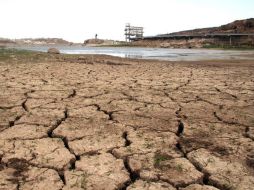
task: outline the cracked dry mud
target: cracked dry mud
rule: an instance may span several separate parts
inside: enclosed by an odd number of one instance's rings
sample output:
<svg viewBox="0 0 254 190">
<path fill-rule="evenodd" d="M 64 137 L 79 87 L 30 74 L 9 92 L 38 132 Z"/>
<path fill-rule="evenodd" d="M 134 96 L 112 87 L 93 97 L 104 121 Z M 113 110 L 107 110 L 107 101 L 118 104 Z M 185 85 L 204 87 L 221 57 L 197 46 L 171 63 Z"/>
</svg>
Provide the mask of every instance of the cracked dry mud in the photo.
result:
<svg viewBox="0 0 254 190">
<path fill-rule="evenodd" d="M 9 190 L 44 190 L 77 190 L 81 189 L 110 190 L 177 190 L 250 190 L 254 188 L 254 64 L 250 61 L 167 62 L 123 59 L 106 56 L 75 56 L 71 57 L 59 55 L 37 62 L 27 61 L 1 61 L 0 66 L 0 84 L 1 88 L 0 99 L 0 190 Z"/>
</svg>

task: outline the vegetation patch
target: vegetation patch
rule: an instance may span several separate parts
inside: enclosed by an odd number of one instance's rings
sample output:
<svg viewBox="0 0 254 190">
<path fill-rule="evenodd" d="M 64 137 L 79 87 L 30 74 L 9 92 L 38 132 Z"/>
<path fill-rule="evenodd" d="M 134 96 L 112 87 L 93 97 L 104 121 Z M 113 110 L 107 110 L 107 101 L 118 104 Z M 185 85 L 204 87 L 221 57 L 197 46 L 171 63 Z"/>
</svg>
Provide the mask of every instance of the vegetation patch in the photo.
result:
<svg viewBox="0 0 254 190">
<path fill-rule="evenodd" d="M 169 157 L 167 155 L 159 154 L 161 153 L 156 153 L 154 157 L 154 167 L 159 168 L 161 167 L 161 163 L 164 161 L 169 160 Z"/>
</svg>

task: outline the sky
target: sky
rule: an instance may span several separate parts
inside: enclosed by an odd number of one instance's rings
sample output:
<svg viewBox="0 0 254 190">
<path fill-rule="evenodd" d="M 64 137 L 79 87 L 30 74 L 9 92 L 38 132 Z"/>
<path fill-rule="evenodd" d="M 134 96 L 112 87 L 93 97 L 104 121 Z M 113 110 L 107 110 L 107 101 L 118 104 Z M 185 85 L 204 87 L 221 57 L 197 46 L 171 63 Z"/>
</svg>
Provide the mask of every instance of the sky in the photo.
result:
<svg viewBox="0 0 254 190">
<path fill-rule="evenodd" d="M 144 27 L 144 35 L 147 36 L 205 27 L 219 26 L 236 20 L 250 18 L 254 18 L 254 0 L 0 0 L 0 37 L 15 39 L 22 38 L 28 38 L 51 37 L 62 38 L 74 42 L 82 42 L 87 39 L 94 38 L 95 34 L 98 34 L 98 38 L 105 39 L 124 40 L 124 28 L 126 23 L 130 23 L 131 25 Z"/>
</svg>

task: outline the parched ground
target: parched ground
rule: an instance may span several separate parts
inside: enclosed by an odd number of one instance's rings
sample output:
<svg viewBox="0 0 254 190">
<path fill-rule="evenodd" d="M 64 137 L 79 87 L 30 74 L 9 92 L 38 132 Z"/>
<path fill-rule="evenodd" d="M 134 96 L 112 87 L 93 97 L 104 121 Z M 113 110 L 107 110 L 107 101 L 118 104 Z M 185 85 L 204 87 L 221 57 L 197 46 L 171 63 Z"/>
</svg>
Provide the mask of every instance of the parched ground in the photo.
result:
<svg viewBox="0 0 254 190">
<path fill-rule="evenodd" d="M 3 55 L 0 62 L 0 190 L 9 190 L 78 190 L 82 189 L 95 190 L 193 190 L 250 190 L 254 188 L 254 61 L 242 61 L 172 62 L 134 60 L 115 58 L 107 56 L 70 56 L 35 54 L 23 56 Z"/>
</svg>

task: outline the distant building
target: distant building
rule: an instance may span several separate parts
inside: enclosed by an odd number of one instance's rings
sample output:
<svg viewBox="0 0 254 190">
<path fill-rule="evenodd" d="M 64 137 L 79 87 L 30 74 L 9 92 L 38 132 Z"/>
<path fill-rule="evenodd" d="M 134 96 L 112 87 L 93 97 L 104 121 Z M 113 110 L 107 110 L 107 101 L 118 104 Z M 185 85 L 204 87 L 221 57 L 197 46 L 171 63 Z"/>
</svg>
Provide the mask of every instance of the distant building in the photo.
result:
<svg viewBox="0 0 254 190">
<path fill-rule="evenodd" d="M 144 28 L 142 27 L 131 26 L 130 23 L 127 23 L 125 27 L 125 35 L 126 41 L 131 41 L 132 37 L 135 38 L 143 38 L 144 30 Z"/>
</svg>

